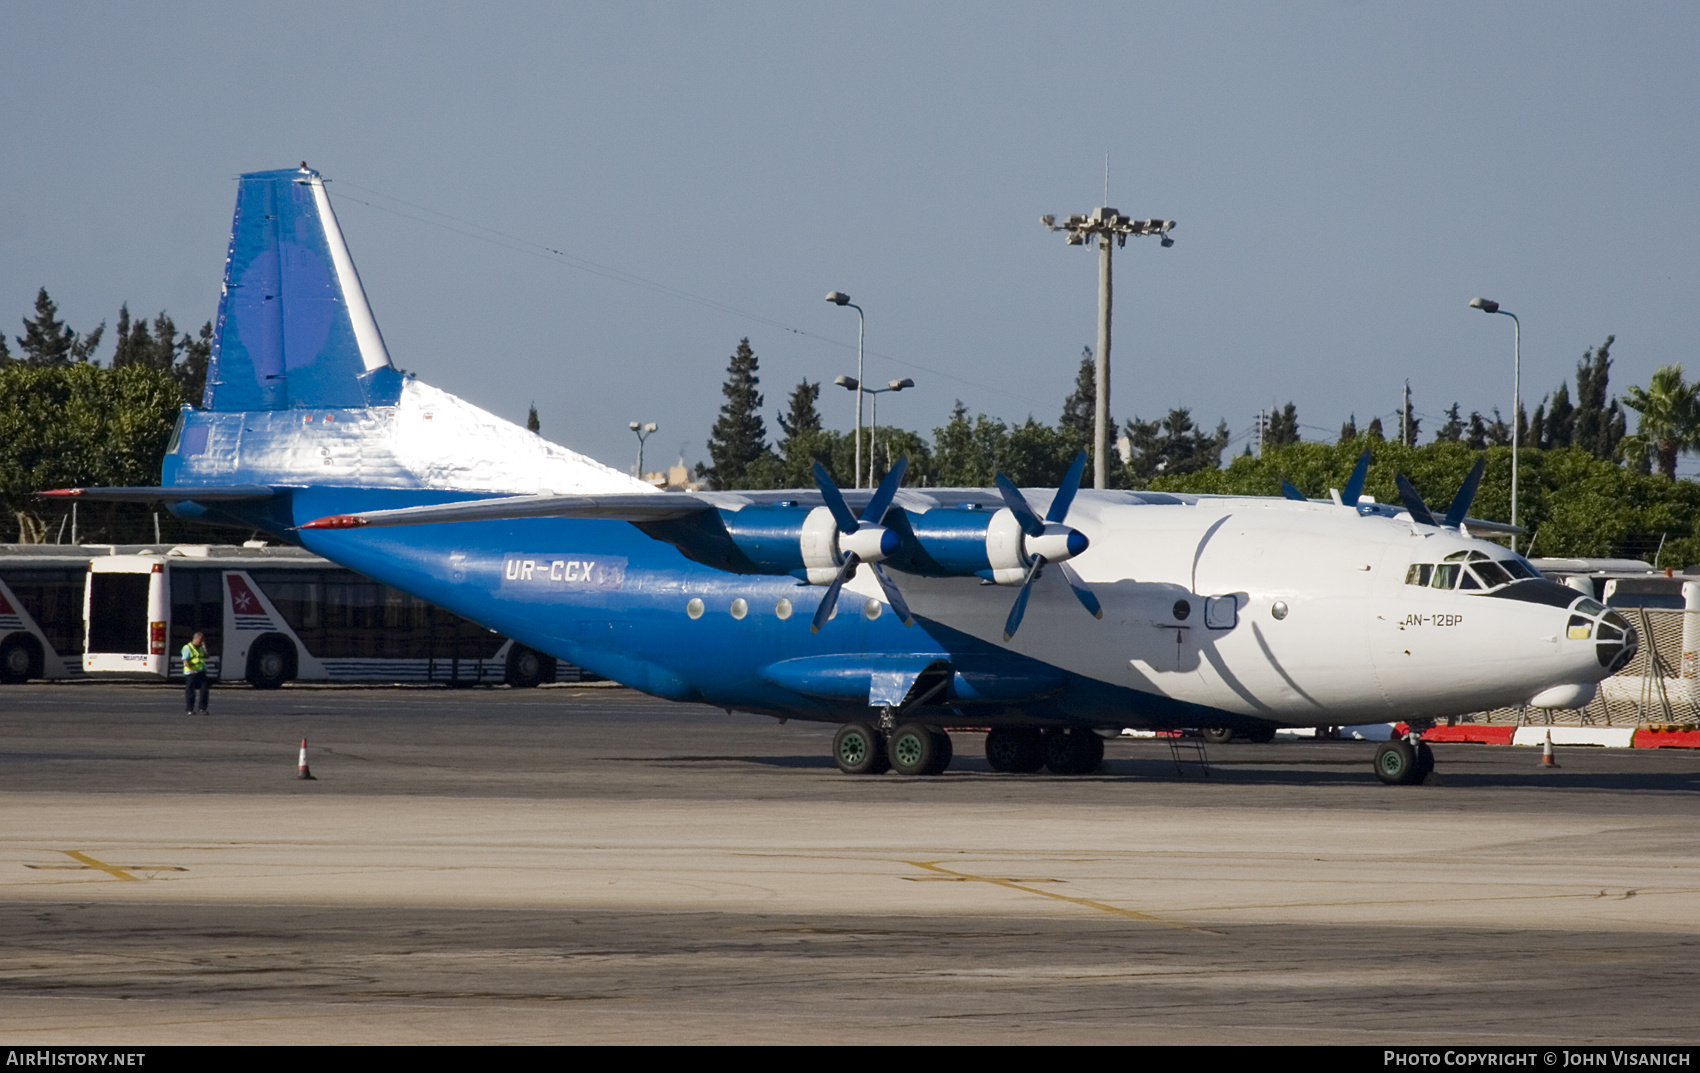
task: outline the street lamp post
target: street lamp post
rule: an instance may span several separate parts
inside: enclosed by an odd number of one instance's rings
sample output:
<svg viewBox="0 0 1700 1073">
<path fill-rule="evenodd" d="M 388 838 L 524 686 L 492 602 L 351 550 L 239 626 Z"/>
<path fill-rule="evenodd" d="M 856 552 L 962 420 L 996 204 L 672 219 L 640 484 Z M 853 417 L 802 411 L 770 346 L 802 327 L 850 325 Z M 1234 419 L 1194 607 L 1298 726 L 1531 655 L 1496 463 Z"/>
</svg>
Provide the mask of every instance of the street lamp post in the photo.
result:
<svg viewBox="0 0 1700 1073">
<path fill-rule="evenodd" d="M 1518 485 L 1518 442 L 1521 436 L 1520 407 L 1520 322 L 1516 315 L 1501 309 L 1498 302 L 1479 297 L 1471 300 L 1469 305 L 1486 313 L 1506 315 L 1512 319 L 1514 324 L 1514 363 L 1512 427 L 1511 524 L 1515 527 L 1517 523 Z M 1516 536 L 1514 532 L 1510 537 L 1510 549 L 1516 552 Z"/>
<path fill-rule="evenodd" d="M 862 394 L 870 395 L 869 452 L 867 475 L 868 487 L 874 487 L 874 472 L 875 459 L 873 447 L 873 441 L 877 431 L 877 395 L 881 393 L 900 391 L 915 385 L 911 378 L 890 381 L 886 387 L 876 389 L 863 386 L 858 379 L 846 376 L 840 376 L 835 379 L 835 384 L 857 392 L 859 401 Z M 861 462 L 858 456 L 858 467 Z M 858 472 L 858 487 L 860 479 Z"/>
<path fill-rule="evenodd" d="M 629 422 L 629 427 L 637 436 L 639 444 L 637 460 L 637 476 L 639 480 L 643 480 L 643 465 L 644 445 L 649 435 L 657 431 L 658 425 L 653 422 L 642 424 L 636 421 Z"/>
<path fill-rule="evenodd" d="M 1116 246 L 1124 246 L 1129 235 L 1160 235 L 1162 248 L 1174 245 L 1169 233 L 1176 225 L 1175 221 L 1157 219 L 1137 220 L 1121 216 L 1115 208 L 1099 207 L 1089 215 L 1068 215 L 1060 225 L 1053 214 L 1041 216 L 1042 225 L 1053 231 L 1066 232 L 1065 244 L 1086 246 L 1096 239 L 1100 253 L 1099 317 L 1095 363 L 1096 394 L 1094 444 L 1094 488 L 1102 489 L 1107 486 L 1107 455 L 1109 440 L 1109 363 L 1111 343 L 1112 272 L 1112 238 Z"/>
<path fill-rule="evenodd" d="M 851 302 L 849 295 L 835 290 L 826 294 L 826 300 L 838 306 L 847 306 L 856 310 L 859 318 L 858 341 L 858 369 L 856 380 L 859 385 L 864 375 L 863 360 L 864 356 L 865 319 L 861 307 Z M 856 465 L 855 479 L 857 488 L 861 487 L 861 468 L 862 393 L 858 390 L 856 401 L 856 433 L 855 437 Z"/>
</svg>

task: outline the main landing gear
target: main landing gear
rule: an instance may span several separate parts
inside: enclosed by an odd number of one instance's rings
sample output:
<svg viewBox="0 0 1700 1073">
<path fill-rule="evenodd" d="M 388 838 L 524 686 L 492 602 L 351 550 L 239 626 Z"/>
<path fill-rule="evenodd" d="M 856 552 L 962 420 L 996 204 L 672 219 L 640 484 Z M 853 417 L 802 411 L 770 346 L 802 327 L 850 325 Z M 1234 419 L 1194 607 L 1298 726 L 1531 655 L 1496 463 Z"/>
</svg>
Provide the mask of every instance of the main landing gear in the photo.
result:
<svg viewBox="0 0 1700 1073">
<path fill-rule="evenodd" d="M 938 728 L 914 722 L 901 723 L 886 732 L 866 723 L 854 722 L 843 725 L 834 737 L 833 756 L 840 770 L 847 774 L 880 774 L 889 770 L 905 775 L 936 775 L 944 772 L 954 757 L 950 735 Z M 1084 775 L 1097 771 L 1103 762 L 1104 739 L 1085 728 L 1058 728 L 1002 727 L 991 730 L 986 737 L 986 754 L 989 766 L 997 772 L 1032 773 L 1043 767 L 1058 775 Z"/>
</svg>

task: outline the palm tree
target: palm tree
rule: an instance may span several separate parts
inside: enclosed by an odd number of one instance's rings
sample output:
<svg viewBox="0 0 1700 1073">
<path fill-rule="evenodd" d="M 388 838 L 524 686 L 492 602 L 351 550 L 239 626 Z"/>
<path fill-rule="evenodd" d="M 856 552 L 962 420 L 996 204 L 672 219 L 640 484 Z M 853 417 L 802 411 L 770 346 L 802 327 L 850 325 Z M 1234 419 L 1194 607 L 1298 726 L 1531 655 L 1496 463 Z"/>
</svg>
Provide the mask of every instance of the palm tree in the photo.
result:
<svg viewBox="0 0 1700 1073">
<path fill-rule="evenodd" d="M 1625 392 L 1624 403 L 1640 413 L 1638 428 L 1630 450 L 1651 451 L 1663 476 L 1674 481 L 1677 461 L 1680 454 L 1700 449 L 1700 382 L 1685 383 L 1680 363 L 1660 367 L 1652 376 L 1646 389 L 1633 385 Z"/>
</svg>

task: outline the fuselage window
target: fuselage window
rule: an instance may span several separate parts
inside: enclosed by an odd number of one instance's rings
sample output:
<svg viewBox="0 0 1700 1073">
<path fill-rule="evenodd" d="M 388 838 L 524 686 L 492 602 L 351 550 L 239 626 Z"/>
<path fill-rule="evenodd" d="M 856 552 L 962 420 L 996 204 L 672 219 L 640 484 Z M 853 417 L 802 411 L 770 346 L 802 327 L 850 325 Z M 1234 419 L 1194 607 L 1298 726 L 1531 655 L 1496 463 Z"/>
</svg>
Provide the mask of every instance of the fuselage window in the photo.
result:
<svg viewBox="0 0 1700 1073">
<path fill-rule="evenodd" d="M 1434 568 L 1432 587 L 1439 589 L 1452 589 L 1456 587 L 1461 566 L 1455 563 L 1444 563 Z"/>
<path fill-rule="evenodd" d="M 1409 569 L 1406 580 L 1406 585 L 1429 586 L 1434 568 L 1431 564 L 1412 564 Z"/>
</svg>

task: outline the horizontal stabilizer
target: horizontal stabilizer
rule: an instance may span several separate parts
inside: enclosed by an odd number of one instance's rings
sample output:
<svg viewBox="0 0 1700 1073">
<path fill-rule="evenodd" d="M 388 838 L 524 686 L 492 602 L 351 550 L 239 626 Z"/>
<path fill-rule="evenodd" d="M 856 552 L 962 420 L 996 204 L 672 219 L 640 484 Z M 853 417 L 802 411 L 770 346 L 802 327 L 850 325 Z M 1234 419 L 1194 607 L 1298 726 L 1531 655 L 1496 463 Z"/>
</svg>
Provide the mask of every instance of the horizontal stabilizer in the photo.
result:
<svg viewBox="0 0 1700 1073">
<path fill-rule="evenodd" d="M 1501 535 L 1514 535 L 1519 536 L 1526 535 L 1527 531 L 1524 527 L 1504 523 L 1466 517 L 1463 521 L 1463 527 L 1475 533 L 1491 533 Z"/>
<path fill-rule="evenodd" d="M 67 488 L 42 491 L 39 495 L 50 497 L 76 498 L 89 501 L 131 503 L 176 502 L 192 501 L 205 502 L 255 501 L 273 498 L 278 489 L 259 485 L 233 485 L 211 486 L 181 485 L 176 486 L 104 487 Z"/>
<path fill-rule="evenodd" d="M 711 504 L 694 496 L 667 493 L 639 494 L 596 495 L 552 494 L 505 497 L 323 517 L 301 524 L 299 529 L 334 529 L 534 518 L 578 518 L 646 522 L 681 518 L 713 509 Z"/>
</svg>

